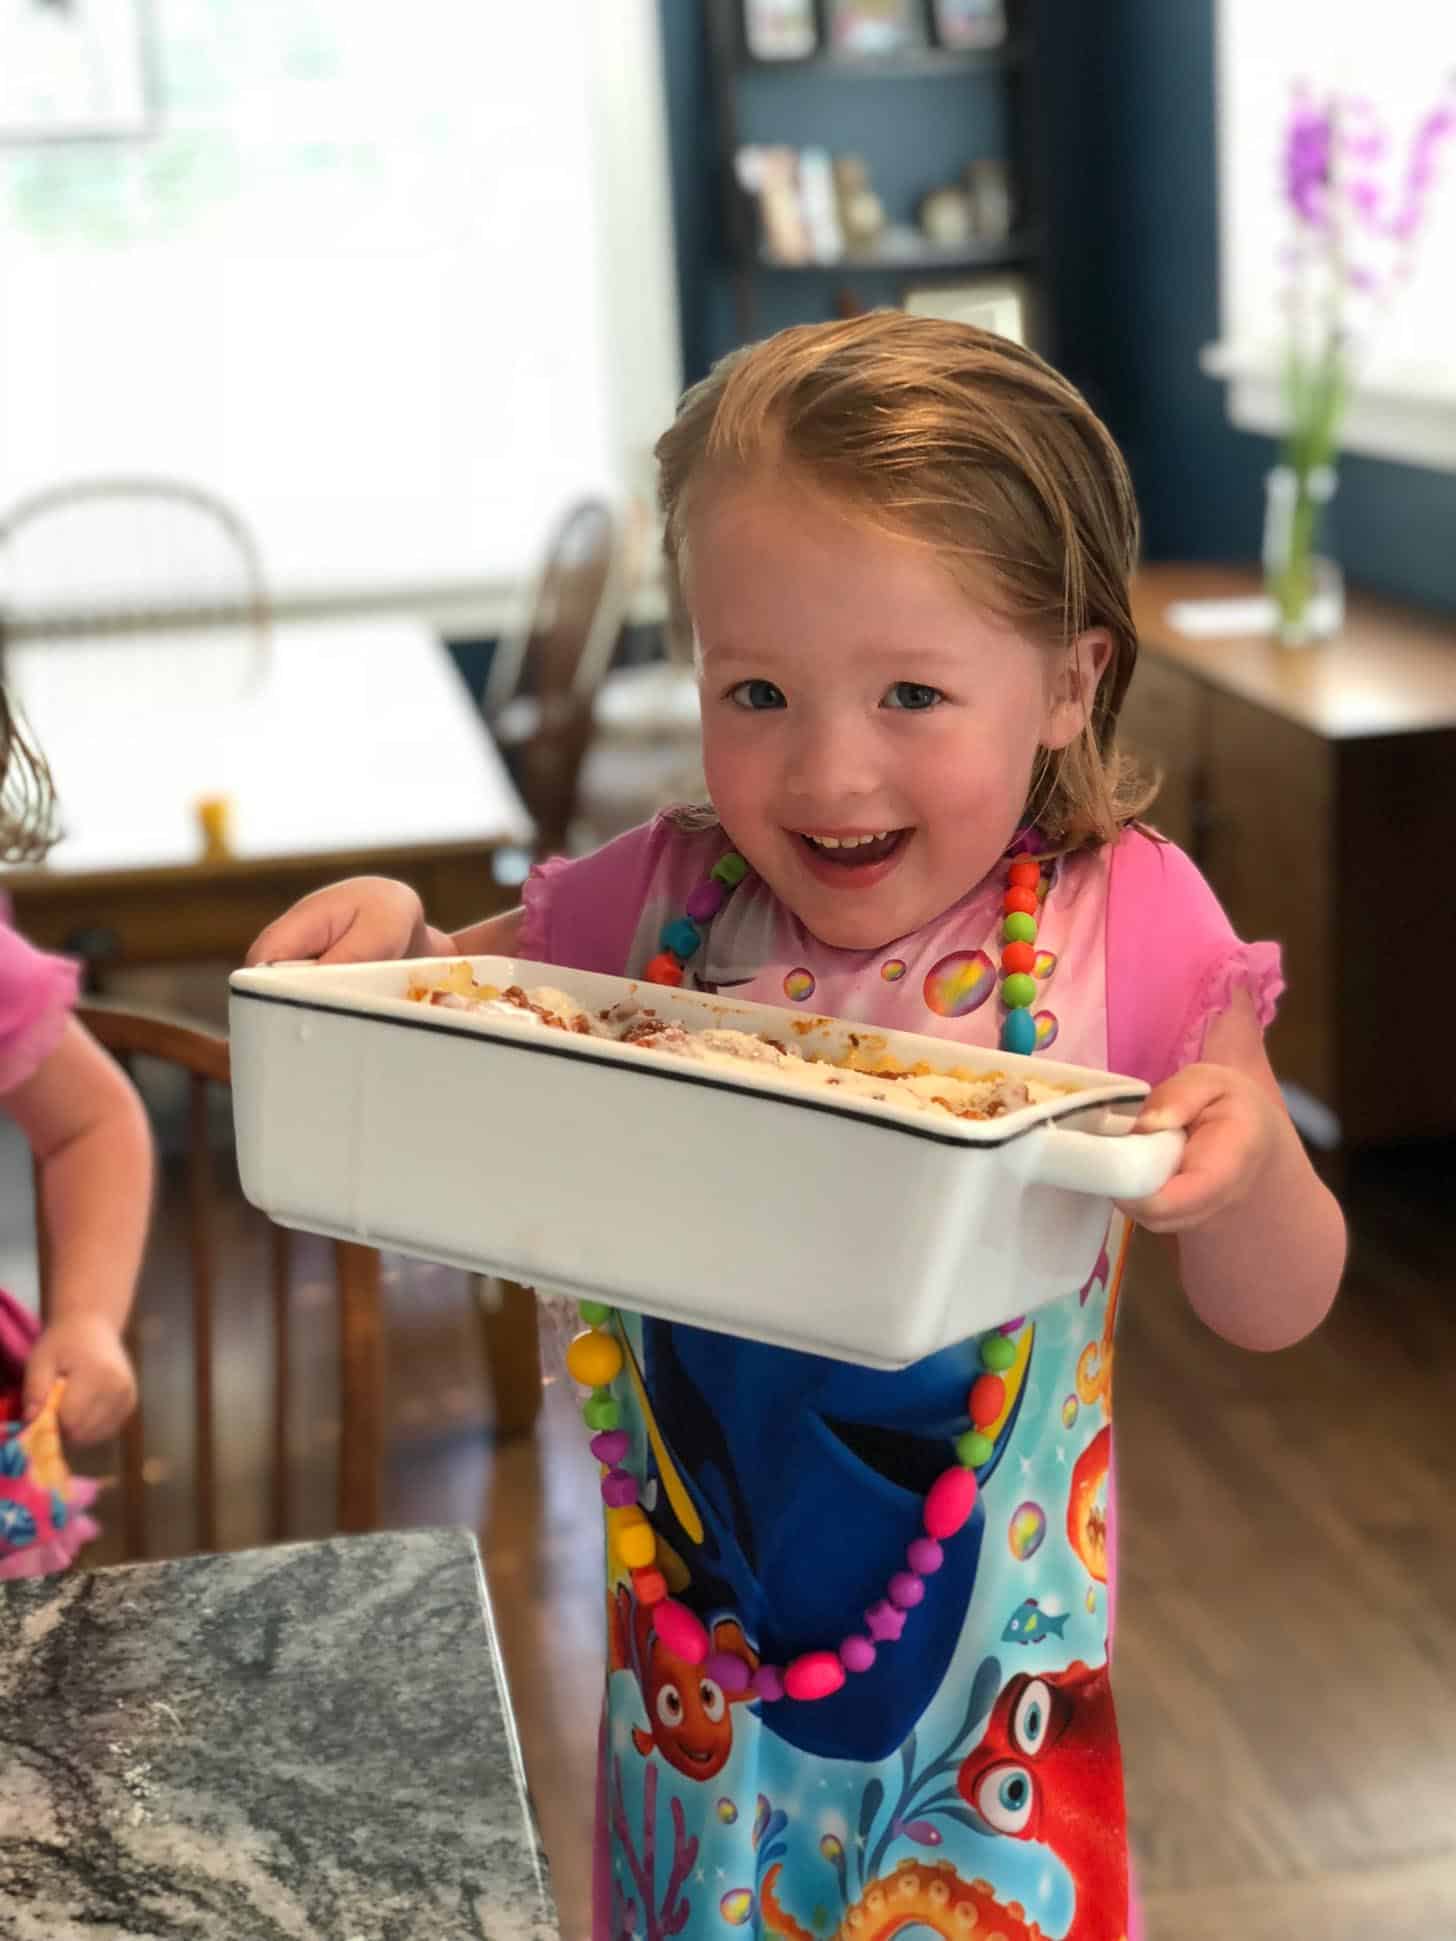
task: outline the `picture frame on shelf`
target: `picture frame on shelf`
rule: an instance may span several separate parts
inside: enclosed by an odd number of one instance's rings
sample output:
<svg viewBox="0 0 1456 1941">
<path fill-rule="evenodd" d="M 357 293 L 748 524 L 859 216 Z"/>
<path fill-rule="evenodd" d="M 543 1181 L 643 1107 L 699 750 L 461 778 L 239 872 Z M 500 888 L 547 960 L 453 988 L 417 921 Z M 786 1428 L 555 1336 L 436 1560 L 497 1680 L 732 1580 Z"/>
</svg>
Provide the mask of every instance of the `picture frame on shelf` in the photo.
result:
<svg viewBox="0 0 1456 1941">
<path fill-rule="evenodd" d="M 1000 273 L 946 282 L 912 285 L 901 291 L 901 305 L 908 313 L 972 325 L 992 332 L 1022 346 L 1035 347 L 1036 324 L 1030 283 L 1024 277 Z"/>
<path fill-rule="evenodd" d="M 1004 45 L 1007 38 L 1007 23 L 1004 0 L 931 0 L 931 10 L 936 45 L 944 49 L 954 51 L 991 50 Z"/>
<path fill-rule="evenodd" d="M 870 60 L 891 57 L 924 48 L 926 44 L 925 24 L 921 0 L 824 0 L 826 31 L 831 51 L 845 58 Z"/>
<path fill-rule="evenodd" d="M 154 133 L 157 121 L 150 0 L 70 0 L 64 7 L 35 0 L 10 0 L 0 11 L 0 145 L 26 145 L 68 141 L 106 141 L 139 139 Z"/>
<path fill-rule="evenodd" d="M 819 51 L 819 31 L 815 0 L 741 0 L 741 20 L 744 47 L 750 59 L 763 62 L 793 61 L 809 58 Z"/>
</svg>

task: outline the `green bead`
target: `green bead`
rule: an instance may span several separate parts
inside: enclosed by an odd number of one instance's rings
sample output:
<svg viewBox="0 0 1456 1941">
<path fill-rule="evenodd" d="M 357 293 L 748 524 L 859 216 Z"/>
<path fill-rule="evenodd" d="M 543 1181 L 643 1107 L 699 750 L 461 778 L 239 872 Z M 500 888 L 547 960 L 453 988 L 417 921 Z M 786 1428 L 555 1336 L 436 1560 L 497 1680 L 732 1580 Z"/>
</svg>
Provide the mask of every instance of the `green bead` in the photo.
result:
<svg viewBox="0 0 1456 1941">
<path fill-rule="evenodd" d="M 621 1406 L 607 1390 L 596 1390 L 583 1407 L 582 1415 L 585 1425 L 594 1431 L 609 1431 L 620 1427 Z"/>
<path fill-rule="evenodd" d="M 994 1450 L 994 1445 L 991 1439 L 978 1430 L 968 1430 L 955 1439 L 954 1447 L 957 1459 L 963 1467 L 974 1469 L 983 1466 L 990 1458 Z"/>
<path fill-rule="evenodd" d="M 983 1367 L 990 1372 L 1004 1373 L 1012 1367 L 1016 1359 L 1017 1350 L 1013 1340 L 997 1332 L 982 1340 L 980 1352 Z"/>
<path fill-rule="evenodd" d="M 1037 929 L 1036 920 L 1029 914 L 1021 911 L 1014 911 L 1006 916 L 1003 925 L 1003 936 L 1006 942 L 1032 942 L 1036 939 Z"/>
<path fill-rule="evenodd" d="M 711 869 L 710 876 L 718 880 L 731 890 L 741 883 L 748 872 L 748 865 L 744 858 L 734 852 L 730 851 L 720 858 Z"/>
<path fill-rule="evenodd" d="M 1038 994 L 1035 978 L 1028 973 L 1013 973 L 1006 976 L 1001 987 L 1002 1002 L 1009 1008 L 1023 1008 L 1029 1006 Z"/>
<path fill-rule="evenodd" d="M 581 1300 L 579 1304 L 579 1314 L 584 1323 L 592 1327 L 603 1327 L 611 1321 L 615 1311 L 607 1304 L 593 1300 Z"/>
</svg>

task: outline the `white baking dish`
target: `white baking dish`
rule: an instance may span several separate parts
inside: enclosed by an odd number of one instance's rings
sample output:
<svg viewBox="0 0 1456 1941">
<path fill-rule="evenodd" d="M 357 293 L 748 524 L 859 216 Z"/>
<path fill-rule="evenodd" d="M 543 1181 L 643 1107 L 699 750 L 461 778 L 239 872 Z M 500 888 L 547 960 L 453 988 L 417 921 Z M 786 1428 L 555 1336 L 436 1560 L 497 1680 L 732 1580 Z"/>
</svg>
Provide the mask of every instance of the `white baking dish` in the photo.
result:
<svg viewBox="0 0 1456 1941">
<path fill-rule="evenodd" d="M 1052 1099 L 982 1123 L 794 1088 L 769 1070 L 718 1072 L 669 1054 L 409 1001 L 409 983 L 441 980 L 443 962 L 269 967 L 231 977 L 232 1074 L 240 1173 L 247 1198 L 279 1222 L 882 1368 L 900 1366 L 1081 1286 L 1097 1260 L 1111 1200 L 1153 1193 L 1176 1170 L 1182 1134 L 1127 1135 L 1146 1085 L 1114 1075 L 715 997 L 499 957 L 469 959 L 479 982 L 561 988 L 593 1011 L 633 999 L 689 1026 L 726 1025 L 767 1034 L 806 1053 L 843 1054 L 854 1037 L 908 1064 L 1017 1076 L 1060 1089 Z"/>
</svg>

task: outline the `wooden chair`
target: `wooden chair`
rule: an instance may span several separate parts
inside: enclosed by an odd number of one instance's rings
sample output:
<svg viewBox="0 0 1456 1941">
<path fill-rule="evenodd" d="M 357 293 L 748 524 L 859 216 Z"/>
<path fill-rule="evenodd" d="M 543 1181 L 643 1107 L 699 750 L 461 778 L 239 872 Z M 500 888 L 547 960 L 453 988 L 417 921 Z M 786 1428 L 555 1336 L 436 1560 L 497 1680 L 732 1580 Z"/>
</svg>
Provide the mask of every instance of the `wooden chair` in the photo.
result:
<svg viewBox="0 0 1456 1941">
<path fill-rule="evenodd" d="M 192 1287 L 194 1469 L 192 1494 L 196 1548 L 217 1548 L 218 1498 L 215 1454 L 213 1337 L 217 1255 L 209 1146 L 209 1090 L 230 1085 L 229 1043 L 222 1035 L 156 1014 L 90 1002 L 78 1006 L 77 1017 L 100 1043 L 122 1060 L 149 1059 L 186 1075 L 189 1098 L 187 1153 L 187 1241 Z M 332 1246 L 336 1272 L 340 1413 L 336 1520 L 341 1532 L 368 1531 L 377 1526 L 383 1433 L 379 1254 L 368 1248 L 342 1242 Z M 290 1514 L 288 1400 L 291 1383 L 290 1234 L 270 1224 L 272 1372 L 271 1475 L 268 1529 L 273 1541 L 287 1535 Z M 146 1442 L 144 1409 L 140 1405 L 122 1434 L 122 1526 L 125 1555 L 129 1561 L 148 1554 L 144 1472 Z M 146 1391 L 142 1344 L 134 1321 L 129 1341 L 144 1398 Z M 47 1305 L 47 1244 L 42 1229 L 39 1248 L 42 1317 Z"/>
<path fill-rule="evenodd" d="M 5 593 L 0 631 L 50 636 L 153 631 L 171 625 L 198 627 L 236 623 L 243 649 L 238 662 L 245 675 L 266 655 L 270 628 L 270 602 L 257 543 L 242 516 L 216 493 L 194 482 L 158 476 L 122 475 L 63 481 L 26 495 L 0 513 L 0 545 Z"/>
<path fill-rule="evenodd" d="M 635 504 L 623 518 L 604 499 L 588 498 L 570 506 L 553 533 L 524 626 L 501 638 L 481 697 L 485 719 L 502 748 L 536 827 L 538 853 L 548 854 L 567 847 L 581 768 L 592 736 L 594 701 L 615 652 L 640 566 L 646 520 Z"/>
</svg>

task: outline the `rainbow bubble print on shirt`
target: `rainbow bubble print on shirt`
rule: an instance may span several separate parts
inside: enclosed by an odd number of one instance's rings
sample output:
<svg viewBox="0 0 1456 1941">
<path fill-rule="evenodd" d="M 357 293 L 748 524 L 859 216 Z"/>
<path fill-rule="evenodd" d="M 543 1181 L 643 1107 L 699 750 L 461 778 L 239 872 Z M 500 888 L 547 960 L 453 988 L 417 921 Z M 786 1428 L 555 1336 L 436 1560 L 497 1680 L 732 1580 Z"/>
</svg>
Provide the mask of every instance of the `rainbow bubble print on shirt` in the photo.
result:
<svg viewBox="0 0 1456 1941">
<path fill-rule="evenodd" d="M 926 975 L 923 988 L 924 1000 L 928 1009 L 938 1016 L 954 1018 L 964 1017 L 974 1011 L 990 997 L 996 982 L 995 970 L 989 955 L 983 950 L 953 953 L 939 960 Z"/>
</svg>

